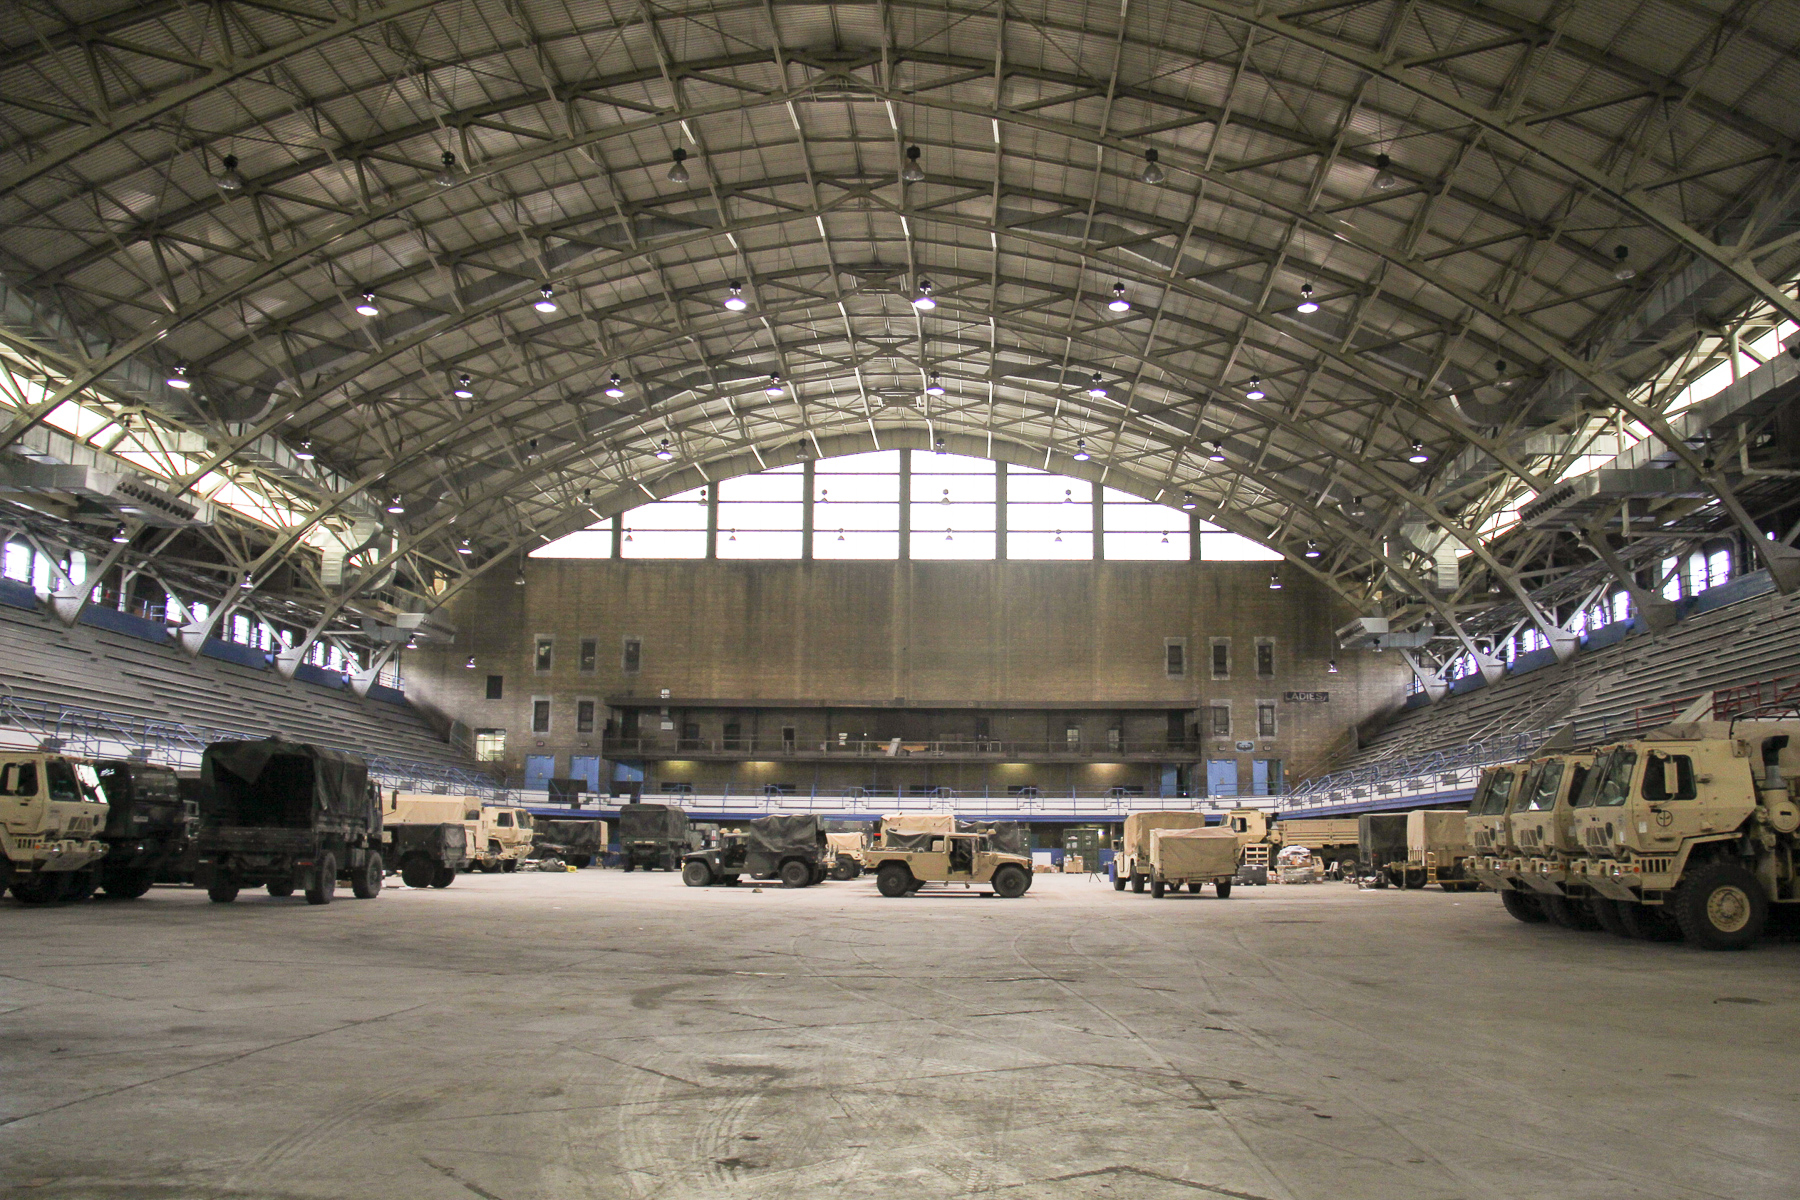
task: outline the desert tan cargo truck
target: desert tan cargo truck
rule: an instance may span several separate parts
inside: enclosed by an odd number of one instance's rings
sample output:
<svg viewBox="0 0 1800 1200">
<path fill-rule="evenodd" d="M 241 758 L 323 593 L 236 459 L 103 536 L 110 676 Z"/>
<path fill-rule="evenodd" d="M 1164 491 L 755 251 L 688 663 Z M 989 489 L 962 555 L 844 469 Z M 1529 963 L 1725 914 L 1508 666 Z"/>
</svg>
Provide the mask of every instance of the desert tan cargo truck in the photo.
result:
<svg viewBox="0 0 1800 1200">
<path fill-rule="evenodd" d="M 884 897 L 896 898 L 913 894 L 927 884 L 989 885 L 993 894 L 1005 898 L 1018 898 L 1029 890 L 1032 880 L 1032 866 L 1029 857 L 992 850 L 987 834 L 975 832 L 953 832 L 915 835 L 923 839 L 917 848 L 902 848 L 894 843 L 909 835 L 890 836 L 885 819 L 882 843 L 863 852 L 864 867 L 876 875 L 877 888 Z"/>
<path fill-rule="evenodd" d="M 1274 822 L 1273 813 L 1261 809 L 1241 807 L 1226 813 L 1223 823 L 1239 837 L 1240 859 L 1238 882 L 1245 884 L 1264 885 L 1268 883 L 1276 854 L 1283 842 L 1283 835 Z"/>
<path fill-rule="evenodd" d="M 1506 821 L 1517 856 L 1517 899 L 1501 896 L 1508 913 L 1530 924 L 1546 920 L 1571 928 L 1583 928 L 1588 918 L 1596 921 L 1616 916 L 1610 900 L 1597 912 L 1588 888 L 1573 876 L 1573 862 L 1586 857 L 1575 837 L 1572 822 L 1575 803 L 1590 782 L 1593 754 L 1566 754 L 1541 759 L 1542 769 L 1524 783 Z M 1535 911 L 1526 897 L 1536 900 Z M 1627 932 L 1622 924 L 1615 932 Z"/>
<path fill-rule="evenodd" d="M 1458 810 L 1414 810 L 1405 814 L 1406 858 L 1401 862 L 1388 861 L 1383 868 L 1392 884 L 1404 888 L 1417 888 L 1436 883 L 1445 891 L 1473 890 L 1480 885 L 1468 874 L 1467 865 L 1470 853 L 1465 826 L 1467 812 Z"/>
<path fill-rule="evenodd" d="M 483 872 L 514 872 L 531 851 L 534 840 L 532 815 L 526 809 L 501 805 L 484 805 L 480 807 L 479 831 L 476 838 L 469 843 L 469 855 L 474 868 Z"/>
<path fill-rule="evenodd" d="M 389 849 L 384 856 L 390 869 L 397 869 L 407 886 L 445 888 L 453 882 L 458 872 L 468 870 L 481 825 L 479 798 L 469 796 L 409 793 L 390 790 L 382 819 Z"/>
<path fill-rule="evenodd" d="M 1311 851 L 1314 857 L 1327 872 L 1335 870 L 1342 877 L 1355 878 L 1359 867 L 1359 823 L 1356 817 L 1314 818 L 1281 821 L 1276 829 L 1281 847 L 1301 846 Z"/>
<path fill-rule="evenodd" d="M 1601 752 L 1573 812 L 1572 831 L 1587 856 L 1573 862 L 1576 878 L 1638 922 L 1678 930 L 1687 941 L 1709 950 L 1746 948 L 1762 934 L 1771 904 L 1800 902 L 1795 880 L 1800 812 L 1789 780 L 1800 767 L 1800 721 L 1739 720 L 1729 723 L 1703 722 L 1670 726 Z"/>
<path fill-rule="evenodd" d="M 1219 898 L 1228 898 L 1238 869 L 1242 847 L 1237 833 L 1225 826 L 1182 829 L 1158 828 L 1149 833 L 1150 851 L 1148 862 L 1150 891 L 1154 898 L 1161 898 L 1170 892 L 1178 892 L 1184 884 L 1194 893 L 1199 893 L 1205 884 L 1212 884 Z"/>
<path fill-rule="evenodd" d="M 1151 863 L 1151 834 L 1157 830 L 1181 830 L 1203 828 L 1207 825 L 1205 814 L 1189 811 L 1151 811 L 1131 813 L 1126 817 L 1122 837 L 1115 847 L 1113 866 L 1113 887 L 1121 891 L 1129 884 L 1134 892 L 1142 893 L 1149 884 L 1153 874 Z M 1227 832 L 1233 832 L 1229 826 L 1219 826 Z"/>
<path fill-rule="evenodd" d="M 1482 770 L 1465 819 L 1465 835 L 1472 851 L 1468 872 L 1481 884 L 1504 895 L 1523 886 L 1518 879 L 1509 815 L 1513 806 L 1528 786 L 1534 785 L 1544 766 L 1544 760 L 1487 767 Z"/>
<path fill-rule="evenodd" d="M 98 884 L 98 864 L 109 848 L 101 839 L 110 811 L 96 771 L 90 764 L 54 754 L 23 751 L 0 751 L 0 884 L 5 884 L 20 903 L 32 905 L 87 898 Z"/>
</svg>

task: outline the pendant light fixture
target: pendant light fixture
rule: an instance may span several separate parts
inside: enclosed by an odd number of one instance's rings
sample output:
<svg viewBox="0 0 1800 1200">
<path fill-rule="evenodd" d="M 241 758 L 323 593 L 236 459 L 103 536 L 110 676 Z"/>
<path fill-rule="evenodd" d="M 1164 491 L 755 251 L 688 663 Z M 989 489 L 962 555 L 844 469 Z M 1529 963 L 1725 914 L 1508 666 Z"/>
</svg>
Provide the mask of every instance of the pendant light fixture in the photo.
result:
<svg viewBox="0 0 1800 1200">
<path fill-rule="evenodd" d="M 1314 292 L 1311 283 L 1304 283 L 1301 289 L 1301 300 L 1295 309 L 1298 313 L 1310 315 L 1318 310 L 1319 306 L 1313 299 Z"/>
<path fill-rule="evenodd" d="M 539 298 L 533 305 L 534 309 L 540 313 L 547 314 L 558 312 L 558 306 L 554 298 L 554 291 L 551 284 L 545 282 L 540 289 Z"/>
<path fill-rule="evenodd" d="M 673 162 L 666 176 L 668 182 L 679 185 L 686 185 L 690 180 L 690 173 L 683 163 L 688 154 L 684 148 L 677 147 L 672 151 Z"/>
<path fill-rule="evenodd" d="M 734 312 L 741 312 L 748 308 L 748 303 L 742 296 L 742 283 L 738 281 L 732 281 L 729 285 L 729 293 L 722 305 L 727 309 Z"/>
<path fill-rule="evenodd" d="M 913 298 L 911 302 L 914 307 L 922 311 L 929 311 L 935 309 L 936 302 L 932 295 L 933 286 L 929 278 L 921 278 L 918 282 L 918 295 Z"/>
<path fill-rule="evenodd" d="M 1260 381 L 1258 377 L 1252 376 L 1245 394 L 1247 399 L 1254 401 L 1263 399 L 1266 394 L 1260 386 Z"/>
<path fill-rule="evenodd" d="M 441 154 L 441 168 L 433 177 L 434 184 L 440 188 L 447 189 L 455 186 L 458 181 L 457 162 L 456 154 L 447 150 Z"/>
<path fill-rule="evenodd" d="M 239 193 L 246 187 L 246 180 L 238 169 L 238 160 L 235 155 L 226 154 L 221 161 L 222 171 L 214 177 L 214 182 L 220 191 L 229 195 Z"/>
<path fill-rule="evenodd" d="M 916 183 L 924 181 L 926 176 L 920 163 L 921 153 L 920 146 L 912 145 L 906 150 L 906 162 L 902 168 L 900 178 L 906 183 Z"/>
<path fill-rule="evenodd" d="M 1142 182 L 1152 185 L 1160 185 L 1165 182 L 1166 176 L 1158 161 L 1159 155 L 1157 149 L 1151 148 L 1144 151 L 1144 165 L 1139 177 Z"/>
<path fill-rule="evenodd" d="M 360 315 L 367 318 L 372 318 L 380 315 L 380 309 L 374 292 L 365 290 L 361 295 L 360 301 L 355 307 L 355 311 Z"/>
<path fill-rule="evenodd" d="M 1108 305 L 1109 309 L 1116 313 L 1123 313 L 1129 311 L 1131 306 L 1126 297 L 1126 287 L 1122 281 L 1114 284 L 1112 291 L 1112 298 Z"/>
<path fill-rule="evenodd" d="M 608 386 L 603 393 L 611 399 L 619 399 L 625 396 L 621 376 L 615 372 L 610 375 Z"/>
</svg>

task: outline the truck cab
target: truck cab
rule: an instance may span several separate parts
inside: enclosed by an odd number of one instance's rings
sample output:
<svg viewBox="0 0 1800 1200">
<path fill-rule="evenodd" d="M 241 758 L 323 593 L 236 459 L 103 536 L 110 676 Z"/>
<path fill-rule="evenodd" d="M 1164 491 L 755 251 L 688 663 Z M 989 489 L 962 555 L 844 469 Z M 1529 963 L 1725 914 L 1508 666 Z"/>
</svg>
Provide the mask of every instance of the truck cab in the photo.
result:
<svg viewBox="0 0 1800 1200">
<path fill-rule="evenodd" d="M 1466 836 L 1472 852 L 1469 872 L 1482 884 L 1497 892 L 1513 891 L 1517 886 L 1513 861 L 1513 845 L 1507 817 L 1519 796 L 1534 786 L 1545 765 L 1543 759 L 1530 762 L 1489 767 L 1483 770 L 1465 820 Z"/>
<path fill-rule="evenodd" d="M 532 815 L 525 809 L 501 805 L 480 805 L 469 810 L 476 814 L 473 820 L 475 826 L 468 844 L 468 855 L 474 868 L 487 873 L 516 871 L 520 862 L 530 854 L 534 839 Z"/>
<path fill-rule="evenodd" d="M 85 762 L 46 752 L 12 751 L 0 753 L 0 877 L 20 903 L 36 905 L 61 900 L 79 900 L 91 895 L 97 881 L 96 865 L 108 849 L 101 838 L 108 816 L 108 802 L 94 767 Z"/>
<path fill-rule="evenodd" d="M 1583 853 L 1573 830 L 1574 805 L 1587 785 L 1596 760 L 1593 754 L 1557 755 L 1542 760 L 1543 768 L 1522 790 L 1506 820 L 1518 860 L 1517 880 L 1537 894 L 1552 896 L 1570 896 L 1571 876 L 1571 863 Z"/>
<path fill-rule="evenodd" d="M 110 898 L 133 899 L 143 896 L 157 880 L 174 881 L 181 877 L 184 859 L 192 842 L 193 827 L 176 773 L 170 767 L 132 760 L 108 760 L 97 764 L 97 775 L 109 802 L 108 816 L 101 837 L 109 849 L 99 868 L 99 884 Z"/>
</svg>

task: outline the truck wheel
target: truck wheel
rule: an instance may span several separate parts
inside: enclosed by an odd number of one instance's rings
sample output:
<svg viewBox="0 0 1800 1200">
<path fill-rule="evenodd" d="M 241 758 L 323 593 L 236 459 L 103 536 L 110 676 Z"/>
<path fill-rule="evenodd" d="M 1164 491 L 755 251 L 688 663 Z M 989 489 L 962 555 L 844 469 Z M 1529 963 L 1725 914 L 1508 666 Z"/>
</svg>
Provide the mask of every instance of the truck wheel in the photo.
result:
<svg viewBox="0 0 1800 1200">
<path fill-rule="evenodd" d="M 70 903 L 80 902 L 91 898 L 98 885 L 99 879 L 96 871 L 90 868 L 65 873 L 60 898 L 63 902 Z"/>
<path fill-rule="evenodd" d="M 1672 906 L 1682 933 L 1689 942 L 1706 949 L 1743 949 L 1759 938 L 1767 919 L 1768 901 L 1752 872 L 1729 859 L 1715 859 L 1692 870 L 1675 891 Z"/>
<path fill-rule="evenodd" d="M 1506 912 L 1522 923 L 1542 923 L 1546 921 L 1546 915 L 1536 896 L 1523 893 L 1516 890 L 1507 890 L 1500 893 L 1503 906 Z"/>
<path fill-rule="evenodd" d="M 431 887 L 441 889 L 450 886 L 458 874 L 454 867 L 439 865 L 434 868 L 430 882 Z"/>
<path fill-rule="evenodd" d="M 1202 881 L 1198 880 L 1194 880 L 1189 882 L 1189 891 L 1194 894 L 1199 894 L 1204 886 Z"/>
<path fill-rule="evenodd" d="M 426 888 L 432 884 L 437 868 L 431 860 L 422 854 L 414 853 L 404 857 L 400 865 L 400 873 L 404 884 L 411 888 Z"/>
<path fill-rule="evenodd" d="M 635 870 L 635 863 L 632 858 L 626 857 L 622 866 L 623 871 L 628 873 Z"/>
<path fill-rule="evenodd" d="M 53 903 L 60 897 L 64 884 L 59 873 L 40 872 L 22 876 L 15 876 L 10 886 L 13 896 L 22 904 L 35 906 Z"/>
<path fill-rule="evenodd" d="M 1143 873 L 1133 872 L 1129 879 L 1131 890 L 1135 893 L 1140 893 L 1144 892 L 1147 880 Z"/>
<path fill-rule="evenodd" d="M 499 869 L 504 873 L 516 873 L 518 865 L 518 860 L 514 859 L 508 859 L 499 864 Z"/>
<path fill-rule="evenodd" d="M 802 888 L 808 886 L 813 880 L 813 872 L 808 864 L 799 860 L 790 860 L 782 864 L 779 875 L 783 888 Z"/>
<path fill-rule="evenodd" d="M 100 886 L 108 897 L 124 900 L 140 898 L 148 892 L 154 881 L 154 871 L 142 869 L 106 871 L 101 878 Z"/>
<path fill-rule="evenodd" d="M 1123 891 L 1128 881 L 1126 878 L 1119 875 L 1115 870 L 1112 874 L 1112 885 L 1115 891 Z"/>
<path fill-rule="evenodd" d="M 1587 906 L 1602 930 L 1615 936 L 1622 937 L 1630 936 L 1625 926 L 1621 913 L 1621 905 L 1611 899 L 1596 895 L 1590 895 L 1586 900 Z M 1515 893 L 1508 892 L 1502 895 L 1509 896 Z"/>
<path fill-rule="evenodd" d="M 209 900 L 214 903 L 228 904 L 234 902 L 240 890 L 235 880 L 223 879 L 217 881 L 209 887 L 207 892 Z"/>
<path fill-rule="evenodd" d="M 364 866 L 353 875 L 352 882 L 353 896 L 358 899 L 372 899 L 380 895 L 384 880 L 383 860 L 379 853 L 371 851 L 367 854 Z"/>
<path fill-rule="evenodd" d="M 1024 895 L 1030 883 L 1029 877 L 1019 866 L 1007 864 L 998 868 L 992 878 L 992 887 L 995 894 L 1003 898 L 1018 898 Z"/>
<path fill-rule="evenodd" d="M 1585 903 L 1577 903 L 1565 897 L 1544 895 L 1540 898 L 1540 902 L 1550 922 L 1567 929 L 1589 931 L 1599 929 L 1599 923 Z"/>
<path fill-rule="evenodd" d="M 327 853 L 319 858 L 316 868 L 314 884 L 306 889 L 305 896 L 307 903 L 313 905 L 325 905 L 331 903 L 335 895 L 337 879 L 337 863 L 334 855 Z"/>
<path fill-rule="evenodd" d="M 690 860 L 683 866 L 682 877 L 685 885 L 691 887 L 706 887 L 711 885 L 713 881 L 712 873 L 708 864 L 701 860 Z"/>
<path fill-rule="evenodd" d="M 880 868 L 877 874 L 877 888 L 881 895 L 890 898 L 898 898 L 906 895 L 913 890 L 913 880 L 910 872 L 904 865 L 897 863 L 889 863 Z"/>
<path fill-rule="evenodd" d="M 1150 882 L 1150 893 L 1153 898 L 1162 898 L 1165 894 L 1165 884 L 1163 880 L 1159 878 L 1153 878 Z"/>
<path fill-rule="evenodd" d="M 284 898 L 291 897 L 296 889 L 292 880 L 270 881 L 265 886 L 268 895 L 275 898 Z"/>
<path fill-rule="evenodd" d="M 1674 916 L 1667 911 L 1667 906 L 1649 906 L 1633 902 L 1618 902 L 1615 910 L 1619 919 L 1623 935 L 1640 940 L 1664 942 L 1679 941 L 1683 934 Z"/>
<path fill-rule="evenodd" d="M 1218 898 L 1223 899 L 1228 899 L 1230 895 L 1233 886 L 1231 880 L 1220 880 L 1215 884 L 1215 888 Z"/>
</svg>

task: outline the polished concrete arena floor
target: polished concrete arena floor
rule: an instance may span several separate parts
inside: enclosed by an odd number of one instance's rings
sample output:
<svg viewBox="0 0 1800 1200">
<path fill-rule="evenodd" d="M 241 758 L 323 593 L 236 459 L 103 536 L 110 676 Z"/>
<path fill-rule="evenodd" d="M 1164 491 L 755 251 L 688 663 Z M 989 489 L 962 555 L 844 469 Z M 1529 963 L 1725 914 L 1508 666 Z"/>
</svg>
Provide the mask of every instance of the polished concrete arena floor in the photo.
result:
<svg viewBox="0 0 1800 1200">
<path fill-rule="evenodd" d="M 377 900 L 318 907 L 256 895 L 224 908 L 189 890 L 158 888 L 142 901 L 35 911 L 0 903 L 0 1197 L 574 1200 L 585 1197 L 1192 1197 L 1453 1200 L 1791 1199 L 1800 1187 L 1800 943 L 1722 955 L 1515 923 L 1491 894 L 1360 892 L 1344 884 L 1240 889 L 1233 898 L 1135 896 L 1083 877 L 1044 877 L 1017 902 L 950 893 L 887 901 L 868 879 L 802 890 L 685 889 L 673 875 L 590 871 L 464 877 L 445 892 L 392 887 Z"/>
</svg>

